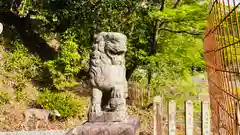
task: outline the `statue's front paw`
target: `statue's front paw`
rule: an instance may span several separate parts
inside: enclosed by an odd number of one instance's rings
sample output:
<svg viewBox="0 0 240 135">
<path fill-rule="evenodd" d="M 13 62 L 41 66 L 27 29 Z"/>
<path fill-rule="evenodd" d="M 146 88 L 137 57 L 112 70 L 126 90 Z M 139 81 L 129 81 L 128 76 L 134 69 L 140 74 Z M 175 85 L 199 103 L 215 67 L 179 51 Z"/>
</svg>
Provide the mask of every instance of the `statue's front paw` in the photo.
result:
<svg viewBox="0 0 240 135">
<path fill-rule="evenodd" d="M 116 90 L 114 90 L 113 92 L 112 90 L 111 97 L 114 98 L 121 98 L 122 96 L 120 91 Z"/>
<path fill-rule="evenodd" d="M 104 113 L 101 111 L 101 107 L 97 105 L 93 105 L 91 108 L 91 112 L 97 113 L 95 114 L 98 116 L 100 116 Z"/>
</svg>

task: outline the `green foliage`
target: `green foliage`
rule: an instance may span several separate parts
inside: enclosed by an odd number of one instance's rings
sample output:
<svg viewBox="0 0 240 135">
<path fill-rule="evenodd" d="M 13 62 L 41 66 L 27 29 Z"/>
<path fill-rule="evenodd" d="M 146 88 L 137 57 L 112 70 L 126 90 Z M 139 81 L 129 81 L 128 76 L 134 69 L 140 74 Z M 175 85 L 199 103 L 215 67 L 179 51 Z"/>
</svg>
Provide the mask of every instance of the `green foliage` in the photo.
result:
<svg viewBox="0 0 240 135">
<path fill-rule="evenodd" d="M 190 100 L 195 101 L 197 96 L 198 96 L 199 92 L 200 91 L 197 91 L 194 83 L 190 81 L 186 81 L 185 80 L 177 82 L 177 84 L 173 87 L 175 88 L 169 88 L 164 91 L 163 90 L 164 95 L 169 95 L 165 97 L 163 97 L 167 100 L 165 101 L 175 100 L 177 104 L 178 109 L 179 108 L 183 108 L 184 106 L 185 99 L 186 100 Z M 194 107 L 199 109 L 200 110 L 199 106 L 194 106 Z"/>
<path fill-rule="evenodd" d="M 11 44 L 14 45 L 14 46 L 10 52 L 5 55 L 5 60 L 4 69 L 14 75 L 11 79 L 14 82 L 13 87 L 15 90 L 16 96 L 16 100 L 19 101 L 23 100 L 27 100 L 27 98 L 25 94 L 22 90 L 25 88 L 26 84 L 26 82 L 30 81 L 33 79 L 37 79 L 42 70 L 41 69 L 42 67 L 42 63 L 39 57 L 33 55 L 28 52 L 28 50 L 24 47 L 22 43 L 17 40 Z"/>
<path fill-rule="evenodd" d="M 56 109 L 57 110 L 58 110 L 62 117 L 63 118 L 71 117 L 82 118 L 86 113 L 84 107 L 86 101 L 82 100 L 78 97 L 68 92 L 59 92 L 57 93 L 51 92 L 47 89 L 45 89 L 43 90 L 45 91 L 40 93 L 36 102 L 39 105 L 45 109 L 52 110 Z"/>
<path fill-rule="evenodd" d="M 8 93 L 4 92 L 0 92 L 0 105 L 3 105 L 9 103 L 10 99 L 10 96 L 9 98 Z"/>
<path fill-rule="evenodd" d="M 189 78 L 191 77 L 189 76 L 184 77 L 180 76 L 179 75 L 178 79 L 172 78 L 168 78 L 168 76 L 172 76 L 174 75 L 163 74 L 166 73 L 171 73 L 166 71 L 164 72 L 155 72 L 152 77 L 150 86 L 151 90 L 151 98 L 158 95 L 164 96 L 163 97 L 167 107 L 167 105 L 168 101 L 172 100 L 176 101 L 178 110 L 179 109 L 183 109 L 184 107 L 184 102 L 187 100 L 192 100 L 194 104 L 194 108 L 196 111 L 200 111 L 200 102 L 198 99 L 199 94 L 202 90 L 197 89 L 197 85 L 201 85 L 202 86 L 204 84 L 197 84 L 193 82 Z M 148 80 L 147 79 L 147 71 L 142 69 L 140 71 L 139 69 L 135 71 L 131 80 L 135 80 L 139 83 L 141 88 L 146 89 L 147 87 Z M 187 76 L 190 73 L 186 73 Z"/>
<path fill-rule="evenodd" d="M 14 47 L 12 52 L 10 53 L 8 53 L 7 59 L 5 65 L 4 65 L 6 70 L 10 72 L 12 72 L 18 74 L 24 78 L 32 78 L 36 77 L 41 69 L 41 63 L 40 59 L 36 56 L 29 54 L 29 53 L 25 47 L 19 42 L 17 41 L 13 43 L 15 47 Z"/>
<path fill-rule="evenodd" d="M 174 38 L 171 40 L 167 40 L 167 42 L 162 42 L 166 45 L 162 47 L 161 51 L 150 57 L 148 56 L 144 61 L 148 61 L 149 65 L 145 66 L 140 66 L 138 70 L 145 71 L 144 75 L 142 72 L 140 72 L 136 71 L 132 76 L 132 80 L 139 80 L 139 77 L 136 79 L 136 76 L 141 76 L 145 78 L 147 77 L 146 74 L 147 70 L 145 69 L 151 69 L 153 72 L 152 84 L 152 88 L 154 88 L 158 86 L 167 86 L 169 82 L 170 83 L 172 82 L 174 83 L 179 80 L 188 78 L 190 75 L 191 67 L 198 67 L 203 69 L 204 65 L 203 59 L 202 56 L 202 43 L 201 41 L 190 36 L 185 35 L 183 36 L 177 35 L 173 35 Z M 170 34 L 168 38 L 171 38 Z"/>
<path fill-rule="evenodd" d="M 28 97 L 27 97 L 26 93 L 22 92 L 24 91 L 16 90 L 16 99 L 18 102 L 21 101 L 28 101 Z"/>
<path fill-rule="evenodd" d="M 53 80 L 53 85 L 58 89 L 63 89 L 67 87 L 71 87 L 77 84 L 76 83 L 75 77 L 80 70 L 80 69 L 84 67 L 83 63 L 82 62 L 83 59 L 86 59 L 86 51 L 83 50 L 81 56 L 78 51 L 79 50 L 79 46 L 76 42 L 74 33 L 70 32 L 72 31 L 70 30 L 63 35 L 66 38 L 63 38 L 60 50 L 60 53 L 58 58 L 54 60 L 48 61 L 45 64 L 49 71 Z"/>
<path fill-rule="evenodd" d="M 203 44 L 201 40 L 206 23 L 207 9 L 208 8 L 206 0 L 183 0 L 174 8 L 175 3 L 171 0 L 165 0 L 165 4 L 163 10 L 161 10 L 161 4 L 155 1 L 148 1 L 145 8 L 140 6 L 141 4 L 139 0 L 135 1 L 123 0 L 119 1 L 115 0 L 73 0 L 61 1 L 53 0 L 33 1 L 23 0 L 19 10 L 21 14 L 30 14 L 31 29 L 41 35 L 46 35 L 53 33 L 60 35 L 61 43 L 59 54 L 54 60 L 40 62 L 37 57 L 33 57 L 27 53 L 25 49 L 11 53 L 12 57 L 5 67 L 10 71 L 14 71 L 23 74 L 21 78 L 28 77 L 33 78 L 39 75 L 38 79 L 42 80 L 40 73 L 46 75 L 47 77 L 45 82 L 52 83 L 53 86 L 59 90 L 74 86 L 78 77 L 79 71 L 84 69 L 88 70 L 87 62 L 89 58 L 90 47 L 92 44 L 93 35 L 101 31 L 111 31 L 124 33 L 128 38 L 127 44 L 128 50 L 126 56 L 126 63 L 127 71 L 134 71 L 131 80 L 137 81 L 143 85 L 147 86 L 147 74 L 151 70 L 151 92 L 155 94 L 163 93 L 169 98 L 176 98 L 179 96 L 171 97 L 171 93 L 167 93 L 169 87 L 179 87 L 173 95 L 184 95 L 182 93 L 186 92 L 186 98 L 193 91 L 191 83 L 184 84 L 183 82 L 192 75 L 192 69 L 197 68 L 203 71 L 204 66 L 202 46 Z M 21 57 L 20 64 L 16 64 Z M 0 5 L 6 10 L 4 4 Z M 187 93 L 184 89 L 189 89 Z M 8 1 L 4 1 L 6 5 Z M 49 72 L 42 71 L 44 69 Z"/>
<path fill-rule="evenodd" d="M 50 71 L 50 76 L 53 80 L 54 86 L 60 89 L 73 86 L 76 74 L 80 69 L 85 68 L 81 61 L 86 61 L 90 46 L 92 43 L 92 36 L 99 31 L 114 31 L 121 32 L 127 35 L 128 39 L 128 51 L 126 55 L 126 63 L 127 69 L 130 69 L 137 65 L 137 67 L 148 69 L 148 70 L 166 72 L 163 74 L 174 75 L 169 78 L 174 78 L 185 74 L 193 67 L 199 67 L 202 69 L 203 65 L 201 53 L 196 42 L 200 38 L 206 24 L 207 9 L 207 5 L 206 1 L 198 0 L 190 2 L 189 0 L 184 0 L 175 8 L 173 8 L 174 3 L 170 0 L 166 0 L 164 10 L 159 10 L 161 5 L 153 1 L 149 1 L 146 8 L 141 7 L 139 1 L 130 1 L 126 0 L 120 1 L 111 0 L 97 1 L 87 0 L 79 1 L 75 0 L 67 1 L 53 1 L 48 0 L 40 2 L 30 1 L 25 3 L 25 8 L 26 12 L 32 11 L 36 13 L 31 16 L 36 20 L 42 21 L 42 23 L 38 25 L 34 25 L 33 29 L 43 34 L 51 32 L 61 33 L 61 49 L 59 57 L 54 60 L 46 62 L 46 66 Z M 152 46 L 152 39 L 156 39 L 155 51 L 156 52 L 150 55 L 151 52 L 149 48 Z M 161 24 L 158 29 L 155 29 L 158 21 Z M 79 56 L 78 50 L 82 50 Z M 21 8 L 24 4 L 24 0 L 22 2 Z M 200 33 L 200 35 L 195 36 L 196 33 Z"/>
<path fill-rule="evenodd" d="M 203 52 L 202 49 L 203 44 L 202 40 L 204 28 L 206 25 L 206 21 L 208 4 L 206 0 L 181 0 L 179 4 L 175 7 L 176 1 L 170 0 L 165 0 L 164 8 L 161 7 L 162 4 L 157 1 L 146 0 L 147 4 L 143 7 L 141 5 L 141 0 L 44 0 L 37 1 L 29 0 L 23 0 L 18 10 L 18 14 L 14 13 L 17 17 L 15 19 L 8 15 L 12 4 L 10 0 L 0 0 L 0 20 L 3 21 L 4 27 L 9 27 L 9 29 L 18 32 L 14 35 L 22 35 L 19 37 L 24 37 L 28 34 L 38 35 L 44 40 L 39 45 L 43 42 L 47 41 L 56 35 L 60 35 L 57 39 L 60 43 L 60 48 L 58 51 L 58 56 L 51 60 L 42 61 L 39 57 L 31 54 L 18 39 L 13 39 L 15 48 L 7 55 L 4 67 L 7 71 L 16 74 L 15 83 L 16 95 L 18 100 L 24 100 L 26 97 L 22 90 L 25 86 L 26 81 L 32 79 L 44 82 L 45 85 L 61 90 L 74 86 L 79 78 L 84 78 L 80 71 L 88 71 L 89 54 L 93 40 L 94 34 L 103 31 L 120 32 L 124 34 L 128 37 L 127 44 L 126 65 L 127 73 L 131 75 L 130 80 L 139 83 L 142 88 L 146 89 L 148 85 L 148 74 L 151 74 L 150 90 L 151 98 L 156 95 L 162 95 L 166 101 L 175 100 L 178 108 L 183 108 L 184 101 L 197 96 L 198 92 L 195 85 L 189 79 L 193 74 L 192 69 L 197 68 L 200 72 L 204 70 Z M 43 108 L 51 110 L 57 109 L 64 118 L 71 117 L 77 117 L 82 118 L 86 113 L 84 106 L 86 101 L 68 92 L 53 92 L 47 89 L 40 93 L 36 102 Z M 151 111 L 132 107 L 128 110 L 130 114 L 139 115 L 145 131 L 152 128 L 149 121 L 151 117 Z M 200 105 L 198 101 L 194 101 L 195 109 L 199 110 Z M 231 58 L 230 50 L 233 52 L 235 48 L 229 47 L 227 54 Z M 226 24 L 222 24 L 224 28 L 230 28 Z M 234 42 L 231 36 L 229 44 Z M 17 24 L 21 26 L 27 26 L 22 29 Z M 229 37 L 219 37 L 219 41 L 220 39 Z M 1 16 L 6 16 L 3 20 Z"/>
</svg>

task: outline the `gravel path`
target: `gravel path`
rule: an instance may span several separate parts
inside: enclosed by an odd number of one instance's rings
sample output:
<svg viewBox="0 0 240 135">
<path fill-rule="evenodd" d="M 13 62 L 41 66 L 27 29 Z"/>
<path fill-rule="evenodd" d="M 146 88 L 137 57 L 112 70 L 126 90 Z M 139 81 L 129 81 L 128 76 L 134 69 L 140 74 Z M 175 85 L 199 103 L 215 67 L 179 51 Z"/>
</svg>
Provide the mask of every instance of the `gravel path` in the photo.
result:
<svg viewBox="0 0 240 135">
<path fill-rule="evenodd" d="M 64 135 L 68 132 L 65 130 L 51 130 L 47 131 L 23 131 L 9 132 L 0 132 L 0 135 Z"/>
</svg>

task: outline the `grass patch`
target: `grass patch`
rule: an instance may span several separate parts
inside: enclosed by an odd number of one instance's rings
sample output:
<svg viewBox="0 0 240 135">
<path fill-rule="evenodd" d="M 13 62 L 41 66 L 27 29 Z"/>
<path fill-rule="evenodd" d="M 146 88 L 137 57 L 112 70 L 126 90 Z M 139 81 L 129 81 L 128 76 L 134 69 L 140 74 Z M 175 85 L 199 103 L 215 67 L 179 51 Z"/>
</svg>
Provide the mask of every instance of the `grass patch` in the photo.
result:
<svg viewBox="0 0 240 135">
<path fill-rule="evenodd" d="M 62 117 L 63 118 L 67 118 L 72 117 L 80 119 L 86 116 L 86 112 L 87 98 L 82 99 L 75 95 L 69 92 L 51 92 L 50 90 L 46 89 L 45 88 L 44 92 L 41 92 L 38 97 L 36 103 L 42 107 L 43 108 L 49 110 L 54 110 L 54 109 L 58 110 Z"/>
</svg>

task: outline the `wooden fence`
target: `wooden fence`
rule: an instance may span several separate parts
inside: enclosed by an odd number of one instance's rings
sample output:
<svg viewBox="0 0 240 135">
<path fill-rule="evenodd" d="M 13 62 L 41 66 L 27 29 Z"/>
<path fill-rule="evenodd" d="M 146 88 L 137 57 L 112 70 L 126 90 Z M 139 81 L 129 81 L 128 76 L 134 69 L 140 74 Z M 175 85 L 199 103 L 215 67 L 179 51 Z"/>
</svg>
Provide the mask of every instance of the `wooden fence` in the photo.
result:
<svg viewBox="0 0 240 135">
<path fill-rule="evenodd" d="M 176 102 L 174 101 L 170 101 L 168 104 L 168 115 L 167 124 L 163 121 L 164 108 L 163 106 L 164 104 L 162 99 L 160 96 L 156 96 L 153 100 L 153 110 L 154 114 L 153 116 L 154 122 L 153 131 L 153 135 L 162 135 L 166 134 L 171 135 L 177 135 L 176 131 L 176 123 L 180 122 L 178 121 L 176 121 L 176 115 L 178 111 L 176 109 Z M 195 135 L 194 132 L 194 123 L 197 121 L 194 121 L 194 115 L 193 102 L 190 100 L 189 100 L 185 102 L 184 115 L 185 118 L 183 122 L 184 122 L 185 128 L 185 135 Z M 200 120 L 201 126 L 201 135 L 210 135 L 211 131 L 210 130 L 210 119 L 209 102 L 207 101 L 203 101 L 201 104 L 201 122 Z M 168 133 L 165 132 L 166 129 L 164 125 L 169 125 L 168 126 Z"/>
</svg>

